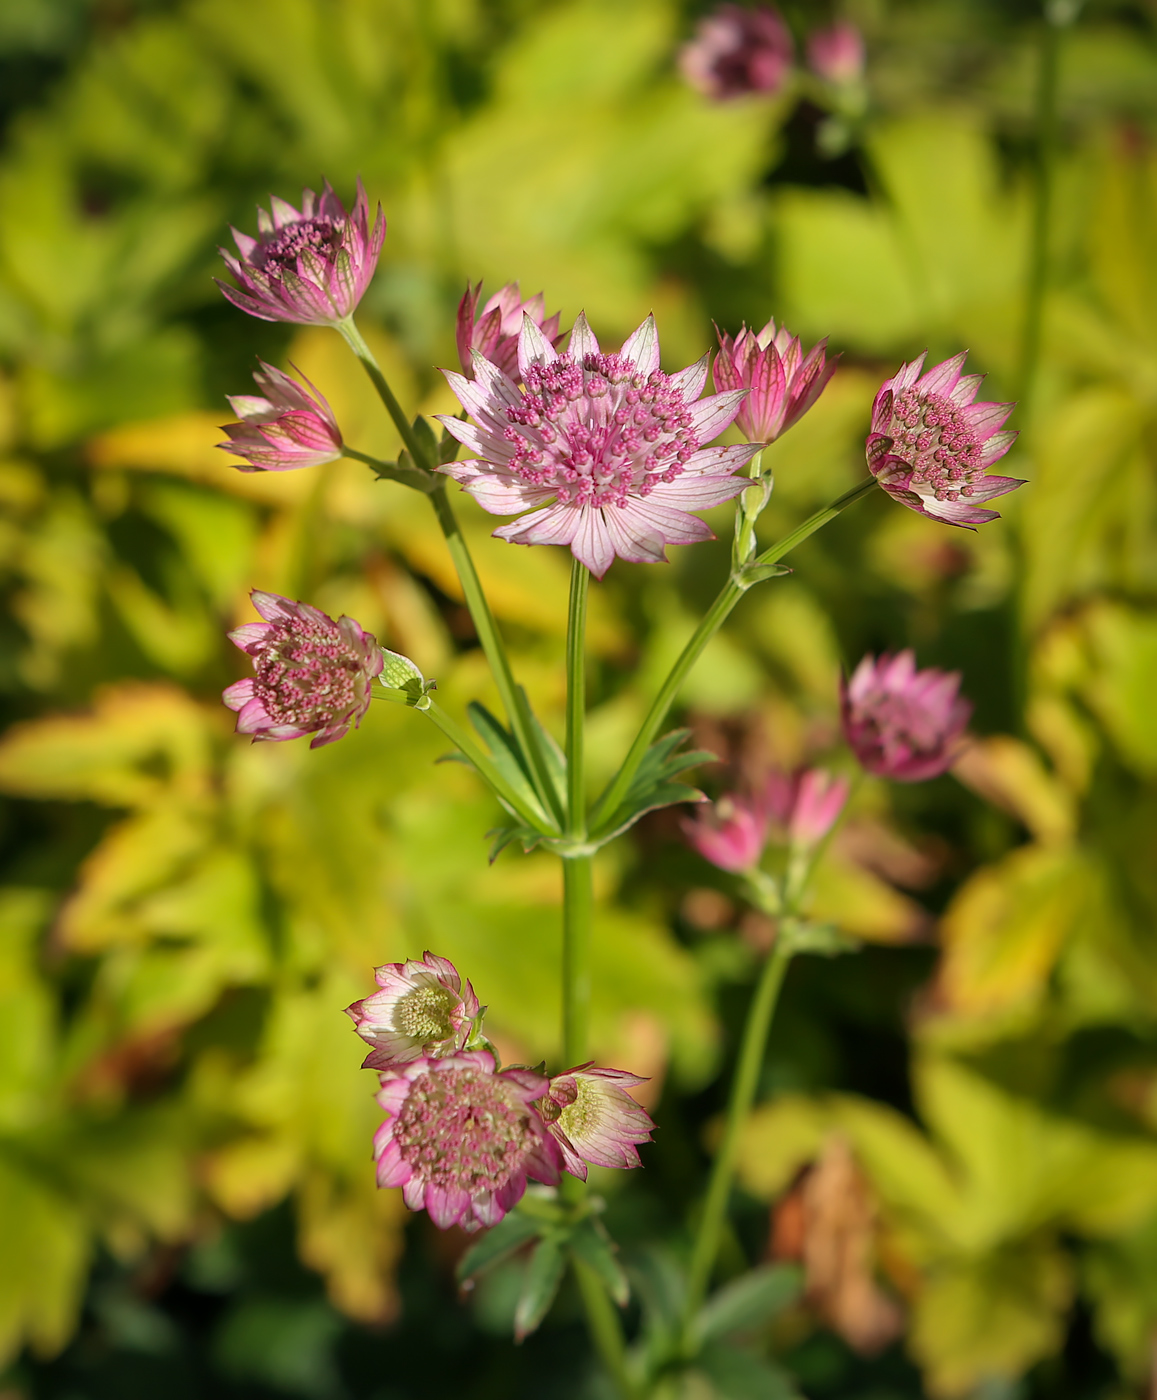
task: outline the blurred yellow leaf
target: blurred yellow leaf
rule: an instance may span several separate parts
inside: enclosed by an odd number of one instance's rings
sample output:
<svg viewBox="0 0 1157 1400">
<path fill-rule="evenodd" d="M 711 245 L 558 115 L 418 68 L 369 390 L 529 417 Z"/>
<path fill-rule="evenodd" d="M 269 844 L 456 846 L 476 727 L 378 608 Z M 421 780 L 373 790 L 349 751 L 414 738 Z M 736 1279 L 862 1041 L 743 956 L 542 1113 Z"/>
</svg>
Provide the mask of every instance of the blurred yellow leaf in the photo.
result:
<svg viewBox="0 0 1157 1400">
<path fill-rule="evenodd" d="M 1044 767 L 1035 750 L 1009 735 L 971 739 L 952 769 L 954 776 L 982 797 L 1016 816 L 1040 844 L 1047 846 L 1066 846 L 1075 836 L 1077 815 L 1073 795 Z"/>
</svg>

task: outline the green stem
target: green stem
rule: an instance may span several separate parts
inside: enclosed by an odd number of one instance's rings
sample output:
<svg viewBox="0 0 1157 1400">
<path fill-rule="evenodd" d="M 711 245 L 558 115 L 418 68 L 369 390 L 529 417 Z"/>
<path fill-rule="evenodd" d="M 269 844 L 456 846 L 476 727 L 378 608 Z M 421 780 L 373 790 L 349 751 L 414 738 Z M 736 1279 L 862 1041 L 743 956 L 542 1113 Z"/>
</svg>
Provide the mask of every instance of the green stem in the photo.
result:
<svg viewBox="0 0 1157 1400">
<path fill-rule="evenodd" d="M 464 599 L 516 739 L 531 766 L 533 782 L 546 812 L 554 819 L 545 821 L 545 829 L 561 831 L 563 812 L 550 773 L 540 736 L 535 728 L 525 695 L 515 681 L 506 652 L 467 545 L 449 499 L 444 482 L 436 478 L 426 488 L 463 591 Z M 431 471 L 435 464 L 428 461 L 422 447 L 372 353 L 351 318 L 336 326 L 367 372 L 417 467 Z M 375 461 L 347 448 L 347 454 L 376 466 Z"/>
<path fill-rule="evenodd" d="M 432 478 L 429 472 L 419 468 L 413 468 L 382 460 L 345 445 L 342 451 L 343 456 L 361 462 L 370 467 L 379 478 L 393 480 L 420 491 L 428 495 L 437 483 L 437 478 Z"/>
<path fill-rule="evenodd" d="M 748 587 L 738 581 L 733 574 L 725 585 L 678 658 L 659 691 L 619 772 L 596 806 L 591 818 L 595 836 L 601 835 L 604 824 L 609 823 L 630 787 L 639 766 L 665 720 L 668 712 L 691 669 Z M 754 559 L 753 567 L 775 563 L 834 518 L 849 505 L 867 493 L 876 485 L 875 478 L 869 477 L 814 514 L 789 534 Z"/>
<path fill-rule="evenodd" d="M 1043 25 L 1041 30 L 1035 108 L 1036 140 L 1036 174 L 1023 319 L 1021 350 L 1017 398 L 1030 406 L 1039 363 L 1045 296 L 1049 279 L 1049 236 L 1052 210 L 1058 129 L 1058 79 L 1062 34 L 1075 20 L 1080 7 L 1079 0 L 1045 0 Z"/>
<path fill-rule="evenodd" d="M 588 1056 L 587 1048 L 591 991 L 590 946 L 593 909 L 593 857 L 587 856 L 563 859 L 564 892 L 562 961 L 563 1059 L 568 1068 L 584 1063 Z"/>
<path fill-rule="evenodd" d="M 584 733 L 586 695 L 585 672 L 585 637 L 589 571 L 576 557 L 572 563 L 567 632 L 567 698 L 566 721 L 567 797 L 567 833 L 573 838 L 584 839 L 586 835 Z"/>
<path fill-rule="evenodd" d="M 754 1101 L 773 1013 L 791 956 L 786 939 L 780 936 L 763 964 L 744 1030 L 739 1059 L 731 1088 L 723 1137 L 714 1161 L 706 1200 L 694 1244 L 684 1314 L 684 1346 L 690 1347 L 694 1320 L 705 1298 L 718 1252 L 734 1174 L 741 1133 Z"/>
<path fill-rule="evenodd" d="M 589 1332 L 602 1362 L 612 1378 L 622 1400 L 635 1400 L 638 1392 L 627 1367 L 626 1348 L 619 1317 L 602 1281 L 584 1261 L 573 1259 L 573 1266 L 586 1314 Z"/>
<path fill-rule="evenodd" d="M 430 697 L 426 695 L 427 704 L 415 707 L 423 710 L 469 761 L 503 801 L 529 826 L 540 829 L 547 823 L 541 809 L 528 807 L 519 793 L 510 785 L 491 759 L 466 730 L 455 721 Z"/>
</svg>

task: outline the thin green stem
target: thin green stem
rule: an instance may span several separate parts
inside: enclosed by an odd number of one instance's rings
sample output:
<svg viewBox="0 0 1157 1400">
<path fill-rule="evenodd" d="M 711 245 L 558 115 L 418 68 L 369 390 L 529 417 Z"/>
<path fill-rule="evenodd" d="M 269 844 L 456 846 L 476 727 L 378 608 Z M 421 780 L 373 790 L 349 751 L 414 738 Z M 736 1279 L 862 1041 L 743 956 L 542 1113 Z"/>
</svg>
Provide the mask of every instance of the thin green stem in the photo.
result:
<svg viewBox="0 0 1157 1400">
<path fill-rule="evenodd" d="M 410 467 L 382 460 L 345 445 L 342 450 L 342 456 L 361 462 L 370 467 L 379 478 L 393 480 L 427 494 L 436 486 L 438 480 L 423 469 Z"/>
<path fill-rule="evenodd" d="M 739 582 L 733 573 L 672 667 L 652 705 L 618 773 L 595 807 L 591 823 L 595 836 L 601 835 L 603 827 L 610 822 L 631 785 L 639 766 L 655 738 L 690 671 L 749 585 Z M 793 531 L 754 559 L 752 567 L 775 563 L 877 485 L 874 477 L 869 477 L 810 517 Z"/>
<path fill-rule="evenodd" d="M 585 667 L 585 639 L 589 570 L 576 558 L 572 563 L 566 647 L 567 683 L 566 736 L 567 783 L 567 833 L 573 838 L 584 839 L 586 835 L 586 814 L 584 748 L 584 733 L 586 698 Z"/>
<path fill-rule="evenodd" d="M 591 987 L 590 950 L 593 909 L 593 857 L 587 856 L 563 859 L 564 891 L 562 960 L 563 1058 L 567 1068 L 584 1063 L 587 1056 Z"/>
<path fill-rule="evenodd" d="M 436 464 L 428 460 L 410 422 L 388 383 L 375 357 L 356 326 L 351 316 L 344 321 L 337 323 L 336 327 L 365 368 L 392 420 L 408 452 L 416 465 L 431 470 Z"/>
<path fill-rule="evenodd" d="M 613 1381 L 622 1400 L 635 1400 L 638 1392 L 627 1366 L 626 1347 L 619 1317 L 602 1281 L 590 1266 L 578 1259 L 573 1259 L 573 1266 L 586 1314 L 588 1329 L 600 1358 Z"/>
<path fill-rule="evenodd" d="M 744 1029 L 739 1059 L 731 1088 L 723 1137 L 713 1163 L 707 1196 L 694 1243 L 684 1314 L 684 1346 L 690 1347 L 694 1320 L 705 1298 L 718 1252 L 734 1175 L 741 1133 L 754 1101 L 772 1017 L 791 955 L 784 938 L 780 937 L 764 962 Z"/>
<path fill-rule="evenodd" d="M 427 703 L 419 707 L 452 742 L 476 769 L 502 800 L 529 826 L 541 829 L 547 820 L 541 810 L 528 806 L 520 794 L 510 785 L 492 760 L 466 730 L 455 721 L 430 697 L 425 696 Z"/>
<path fill-rule="evenodd" d="M 564 813 L 550 774 L 543 745 L 532 718 L 526 697 L 514 679 L 502 639 L 484 593 L 468 547 L 442 481 L 436 479 L 426 488 L 463 591 L 464 599 L 516 739 L 531 766 L 532 780 L 545 810 L 551 816 L 540 826 L 561 832 Z M 427 460 L 424 450 L 374 356 L 351 318 L 336 326 L 367 372 L 416 466 L 431 471 L 435 464 Z M 375 466 L 374 460 L 347 449 L 348 454 Z"/>
</svg>

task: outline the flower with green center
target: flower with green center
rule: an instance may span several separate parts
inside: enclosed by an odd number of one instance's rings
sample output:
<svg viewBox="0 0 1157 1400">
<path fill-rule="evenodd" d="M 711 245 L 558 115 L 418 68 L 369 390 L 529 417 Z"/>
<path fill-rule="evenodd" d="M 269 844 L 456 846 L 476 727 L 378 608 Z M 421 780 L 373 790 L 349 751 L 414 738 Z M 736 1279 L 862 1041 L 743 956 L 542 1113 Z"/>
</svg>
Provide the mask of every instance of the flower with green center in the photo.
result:
<svg viewBox="0 0 1157 1400">
<path fill-rule="evenodd" d="M 589 1062 L 551 1078 L 547 1094 L 535 1104 L 561 1151 L 565 1170 L 585 1181 L 589 1164 L 613 1168 L 631 1168 L 641 1165 L 636 1145 L 650 1141 L 654 1122 L 626 1091 L 626 1087 L 646 1082 L 644 1078 L 624 1071 L 594 1067 Z"/>
<path fill-rule="evenodd" d="M 412 1210 L 426 1209 L 440 1230 L 458 1224 L 468 1231 L 497 1224 L 525 1193 L 528 1177 L 549 1185 L 557 1185 L 562 1152 L 533 1105 L 549 1087 L 546 1078 L 530 1070 L 511 1069 L 497 1073 L 494 1058 L 487 1051 L 471 1051 L 439 1059 L 419 1058 L 385 1073 L 377 1100 L 388 1116 L 373 1139 L 379 1187 L 402 1187 L 405 1204 Z"/>
<path fill-rule="evenodd" d="M 346 1008 L 359 1035 L 374 1047 L 363 1066 L 383 1070 L 424 1057 L 433 1058 L 452 1055 L 465 1048 L 481 1009 L 469 980 L 464 982 L 451 961 L 426 951 L 422 959 L 384 965 L 374 970 L 380 990 Z"/>
</svg>

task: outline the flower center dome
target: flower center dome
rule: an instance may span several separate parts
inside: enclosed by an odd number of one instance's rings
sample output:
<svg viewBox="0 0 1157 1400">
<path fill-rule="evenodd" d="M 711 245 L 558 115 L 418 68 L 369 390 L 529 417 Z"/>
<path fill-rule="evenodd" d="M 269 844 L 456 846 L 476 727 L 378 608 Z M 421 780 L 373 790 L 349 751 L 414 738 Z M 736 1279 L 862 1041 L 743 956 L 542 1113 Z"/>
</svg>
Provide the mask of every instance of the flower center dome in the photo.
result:
<svg viewBox="0 0 1157 1400">
<path fill-rule="evenodd" d="M 286 268 L 295 271 L 299 257 L 309 252 L 319 253 L 330 261 L 343 241 L 344 227 L 327 216 L 320 215 L 296 221 L 281 228 L 270 238 L 261 243 L 259 258 L 253 258 L 262 268 L 271 270 Z"/>
<path fill-rule="evenodd" d="M 254 691 L 275 724 L 292 724 L 306 729 L 320 726 L 351 712 L 363 700 L 365 681 L 365 658 L 353 650 L 335 623 L 327 625 L 303 616 L 290 626 L 279 624 L 260 654 Z"/>
<path fill-rule="evenodd" d="M 508 468 L 528 484 L 554 489 L 559 503 L 598 507 L 626 505 L 628 497 L 647 496 L 657 485 L 675 480 L 699 445 L 682 391 L 661 371 L 644 374 L 618 354 L 590 353 L 579 364 L 567 353 L 547 365 L 531 365 L 525 374 L 522 401 L 505 409 L 505 437 L 513 449 Z"/>
<path fill-rule="evenodd" d="M 912 472 L 909 490 L 923 482 L 938 501 L 953 501 L 973 495 L 973 482 L 984 476 L 985 466 L 982 460 L 982 445 L 960 408 L 946 396 L 935 392 L 921 394 L 912 386 L 895 394 L 887 435 L 893 439 L 889 454 L 901 458 Z"/>
</svg>

